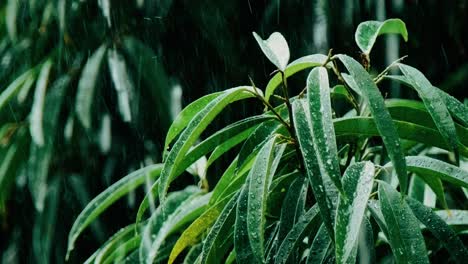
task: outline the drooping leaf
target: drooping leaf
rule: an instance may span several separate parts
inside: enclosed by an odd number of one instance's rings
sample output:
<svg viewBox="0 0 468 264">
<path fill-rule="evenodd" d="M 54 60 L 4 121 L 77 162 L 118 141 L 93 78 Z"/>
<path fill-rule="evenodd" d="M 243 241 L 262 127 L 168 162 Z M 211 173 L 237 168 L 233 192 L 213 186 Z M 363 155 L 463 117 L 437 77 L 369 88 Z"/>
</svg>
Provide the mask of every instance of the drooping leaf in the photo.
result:
<svg viewBox="0 0 468 264">
<path fill-rule="evenodd" d="M 356 253 L 355 248 L 357 247 L 361 224 L 363 220 L 367 202 L 373 186 L 374 167 L 371 162 L 355 163 L 348 167 L 343 177 L 343 186 L 346 197 L 340 196 L 337 211 L 335 229 L 335 239 L 336 259 L 337 263 L 352 263 L 356 261 Z"/>
<path fill-rule="evenodd" d="M 309 68 L 319 66 L 324 64 L 327 60 L 327 56 L 320 54 L 315 54 L 300 58 L 290 63 L 286 68 L 284 72 L 284 77 L 287 78 L 295 74 L 296 73 Z M 265 91 L 265 100 L 269 101 L 270 98 L 274 93 L 276 89 L 282 82 L 282 73 L 276 73 L 270 80 L 267 85 Z"/>
<path fill-rule="evenodd" d="M 319 213 L 319 207 L 315 205 L 307 211 L 304 215 L 302 215 L 298 221 L 291 230 L 281 244 L 276 254 L 275 263 L 287 263 L 290 256 L 294 251 L 297 246 L 307 234 L 311 232 L 311 230 L 315 230 L 319 228 L 320 221 L 321 221 Z"/>
<path fill-rule="evenodd" d="M 36 145 L 41 146 L 45 145 L 44 144 L 43 117 L 44 105 L 46 93 L 46 89 L 48 85 L 49 81 L 49 76 L 52 66 L 52 61 L 48 59 L 42 66 L 37 81 L 34 95 L 34 99 L 31 111 L 30 120 L 30 132 L 33 140 Z"/>
<path fill-rule="evenodd" d="M 33 78 L 35 74 L 35 73 L 34 69 L 30 69 L 18 77 L 6 88 L 1 92 L 0 97 L 0 111 L 1 111 L 13 96 L 22 90 L 29 78 Z"/>
<path fill-rule="evenodd" d="M 257 262 L 261 263 L 264 261 L 265 249 L 264 241 L 265 223 L 266 222 L 265 215 L 267 199 L 270 185 L 280 159 L 285 149 L 285 145 L 275 146 L 277 138 L 273 137 L 261 149 L 248 176 L 249 180 L 248 205 L 247 208 L 247 230 L 253 252 Z"/>
<path fill-rule="evenodd" d="M 184 158 L 185 155 L 196 140 L 213 119 L 229 104 L 242 99 L 250 98 L 254 96 L 252 88 L 244 86 L 225 90 L 222 95 L 213 100 L 197 113 L 186 128 L 179 137 L 166 159 L 163 170 L 161 174 L 161 180 L 158 187 L 160 200 L 163 201 L 170 183 L 176 177 L 182 172 L 178 170 L 178 166 Z"/>
<path fill-rule="evenodd" d="M 306 263 L 307 264 L 326 263 L 327 256 L 329 252 L 329 251 L 332 247 L 332 242 L 329 235 L 328 234 L 324 224 L 322 224 L 317 232 L 310 248 Z"/>
<path fill-rule="evenodd" d="M 438 92 L 420 71 L 410 66 L 402 64 L 399 64 L 399 68 L 407 78 L 407 79 L 412 85 L 412 87 L 416 90 L 423 101 L 428 111 L 432 117 L 439 131 L 445 140 L 457 155 L 458 153 L 458 144 L 457 135 L 453 121 L 445 104 L 443 99 Z"/>
<path fill-rule="evenodd" d="M 109 29 L 112 25 L 111 10 L 111 5 L 110 0 L 98 0 L 98 3 L 101 10 L 102 14 L 105 18 L 107 22 Z"/>
<path fill-rule="evenodd" d="M 220 216 L 226 205 L 232 201 L 237 201 L 237 196 L 232 197 L 230 196 L 226 198 L 211 206 L 187 228 L 183 232 L 172 249 L 168 262 L 170 264 L 174 262 L 179 254 L 188 247 L 197 243 L 201 240 L 201 236 L 209 230 L 215 221 L 218 221 L 221 216 Z"/>
<path fill-rule="evenodd" d="M 320 209 L 320 213 L 329 233 L 330 236 L 334 237 L 334 230 L 333 226 L 334 222 L 335 210 L 338 197 L 338 191 L 330 179 L 321 176 L 317 158 L 314 151 L 314 145 L 311 125 L 309 120 L 311 120 L 309 111 L 307 111 L 307 102 L 304 100 L 295 100 L 292 104 L 293 115 L 297 137 L 298 137 L 299 144 L 304 161 L 305 167 L 314 196 Z"/>
<path fill-rule="evenodd" d="M 123 56 L 114 48 L 108 51 L 107 54 L 109 69 L 114 85 L 114 87 L 117 93 L 118 104 L 118 108 L 123 121 L 128 122 L 132 121 L 132 102 L 134 94 L 134 87 L 128 71 L 127 65 Z"/>
<path fill-rule="evenodd" d="M 343 194 L 343 188 L 341 182 L 339 163 L 334 129 L 332 119 L 332 112 L 330 96 L 330 90 L 327 71 L 325 67 L 317 67 L 312 70 L 309 75 L 307 81 L 307 94 L 309 105 L 311 121 L 312 133 L 314 137 L 314 145 L 321 174 L 331 179 L 339 191 Z"/>
<path fill-rule="evenodd" d="M 16 0 L 8 0 L 6 7 L 5 17 L 6 27 L 9 37 L 11 41 L 15 42 L 17 38 L 17 19 L 21 3 L 22 2 L 20 2 Z"/>
<path fill-rule="evenodd" d="M 76 100 L 75 110 L 78 118 L 84 127 L 87 129 L 91 128 L 91 108 L 94 97 L 94 92 L 96 84 L 100 71 L 99 71 L 102 64 L 103 58 L 108 47 L 104 44 L 97 49 L 87 61 L 83 69 L 78 85 Z"/>
<path fill-rule="evenodd" d="M 281 33 L 275 32 L 271 34 L 267 40 L 263 40 L 257 33 L 253 32 L 253 35 L 264 54 L 280 71 L 284 71 L 288 63 L 290 55 L 288 45 L 285 39 Z"/>
<path fill-rule="evenodd" d="M 373 229 L 371 224 L 368 218 L 365 216 L 361 225 L 361 228 L 359 236 L 359 242 L 357 248 L 357 263 L 368 264 L 376 263 L 375 248 L 374 250 L 375 245 Z"/>
<path fill-rule="evenodd" d="M 233 226 L 235 222 L 235 215 L 237 203 L 239 195 L 237 194 L 232 197 L 222 211 L 205 239 L 203 243 L 203 250 L 202 248 L 200 263 L 221 263 L 222 258 L 225 253 L 219 249 L 223 248 L 222 243 L 225 239 L 229 237 L 229 233 L 233 231 Z"/>
<path fill-rule="evenodd" d="M 451 256 L 459 263 L 464 263 L 468 257 L 468 251 L 461 240 L 453 230 L 449 227 L 447 223 L 429 208 L 425 206 L 416 200 L 409 197 L 405 197 L 406 201 L 416 217 L 418 218 L 420 222 L 426 226 L 436 238 L 442 242 Z"/>
<path fill-rule="evenodd" d="M 238 263 L 257 263 L 251 246 L 249 237 L 247 229 L 248 222 L 247 221 L 248 201 L 249 185 L 247 182 L 241 190 L 238 200 L 236 210 L 236 217 L 234 229 L 234 247 L 236 254 L 236 259 Z"/>
<path fill-rule="evenodd" d="M 395 189 L 385 182 L 379 182 L 379 198 L 383 215 L 388 229 L 388 238 L 395 258 L 398 263 L 429 263 L 427 250 L 426 249 L 424 239 L 420 230 L 418 221 L 405 201 Z"/>
<path fill-rule="evenodd" d="M 70 231 L 68 239 L 67 260 L 74 247 L 75 241 L 85 228 L 105 210 L 117 200 L 145 182 L 146 176 L 154 179 L 159 176 L 162 169 L 162 164 L 154 164 L 156 165 L 151 165 L 136 171 L 126 176 L 109 187 L 90 202 L 82 211 L 75 221 Z"/>
<path fill-rule="evenodd" d="M 356 31 L 355 36 L 355 40 L 358 46 L 364 54 L 370 54 L 372 48 L 375 43 L 378 36 L 384 34 L 400 34 L 406 42 L 408 39 L 408 34 L 405 23 L 399 19 L 389 19 L 382 22 L 378 21 L 368 21 L 360 23 Z"/>
<path fill-rule="evenodd" d="M 355 89 L 360 90 L 362 95 L 368 104 L 378 130 L 381 136 L 390 158 L 394 164 L 402 192 L 406 194 L 408 182 L 406 171 L 406 167 L 403 152 L 400 145 L 399 135 L 388 111 L 385 107 L 383 98 L 378 88 L 370 76 L 362 66 L 356 61 L 350 57 L 345 55 L 336 55 L 348 70 L 350 74 L 353 78 L 357 86 Z"/>
</svg>

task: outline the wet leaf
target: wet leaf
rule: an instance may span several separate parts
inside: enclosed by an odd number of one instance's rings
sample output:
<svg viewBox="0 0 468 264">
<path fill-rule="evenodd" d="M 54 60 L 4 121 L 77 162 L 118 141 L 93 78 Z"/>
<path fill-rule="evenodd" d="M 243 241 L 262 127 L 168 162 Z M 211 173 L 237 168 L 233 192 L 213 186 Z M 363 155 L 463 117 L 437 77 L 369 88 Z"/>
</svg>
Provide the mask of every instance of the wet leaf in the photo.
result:
<svg viewBox="0 0 468 264">
<path fill-rule="evenodd" d="M 355 40 L 362 52 L 366 54 L 370 54 L 372 48 L 375 43 L 378 36 L 384 34 L 400 34 L 406 42 L 408 39 L 408 34 L 405 23 L 399 19 L 388 19 L 383 22 L 377 21 L 368 21 L 360 23 L 356 31 L 355 36 Z"/>
<path fill-rule="evenodd" d="M 52 66 L 52 61 L 48 59 L 42 66 L 37 81 L 34 95 L 34 99 L 31 111 L 30 118 L 30 132 L 33 140 L 36 145 L 41 146 L 45 145 L 44 144 L 43 117 L 44 112 L 44 105 L 46 93 L 46 89 L 48 85 L 49 81 L 49 76 Z"/>
<path fill-rule="evenodd" d="M 115 48 L 108 51 L 107 54 L 109 69 L 114 85 L 114 87 L 117 93 L 118 104 L 118 108 L 123 121 L 128 122 L 132 121 L 132 106 L 131 104 L 133 99 L 134 87 L 127 68 L 127 65 L 123 56 Z"/>
<path fill-rule="evenodd" d="M 272 33 L 267 40 L 263 40 L 257 33 L 253 32 L 253 35 L 264 54 L 279 70 L 284 71 L 288 63 L 290 57 L 288 44 L 282 34 L 277 32 Z"/>
</svg>

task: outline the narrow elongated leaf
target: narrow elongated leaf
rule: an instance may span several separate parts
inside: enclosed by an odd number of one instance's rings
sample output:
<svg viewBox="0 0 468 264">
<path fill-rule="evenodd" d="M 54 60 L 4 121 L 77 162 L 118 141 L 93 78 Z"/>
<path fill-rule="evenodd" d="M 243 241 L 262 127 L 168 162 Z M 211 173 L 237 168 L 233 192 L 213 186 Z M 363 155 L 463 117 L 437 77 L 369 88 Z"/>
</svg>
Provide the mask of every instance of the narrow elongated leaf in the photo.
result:
<svg viewBox="0 0 468 264">
<path fill-rule="evenodd" d="M 35 72 L 31 74 L 30 74 L 26 80 L 25 80 L 20 89 L 18 92 L 17 99 L 18 103 L 21 104 L 25 101 L 32 87 L 36 80 Z M 1 102 L 0 104 L 1 106 Z"/>
<path fill-rule="evenodd" d="M 324 64 L 327 60 L 327 56 L 320 54 L 315 54 L 300 58 L 290 63 L 286 68 L 284 72 L 284 77 L 287 78 L 295 74 L 296 73 L 309 68 L 319 66 Z M 265 91 L 265 100 L 269 101 L 270 97 L 274 94 L 274 92 L 278 86 L 282 83 L 282 73 L 276 73 L 270 80 L 267 85 Z"/>
<path fill-rule="evenodd" d="M 201 237 L 219 218 L 226 205 L 231 201 L 237 201 L 237 196 L 233 197 L 229 196 L 215 204 L 211 206 L 199 217 L 188 227 L 184 230 L 182 234 L 177 241 L 172 250 L 169 258 L 168 263 L 173 264 L 179 254 L 188 247 L 194 245 L 200 241 Z"/>
<path fill-rule="evenodd" d="M 444 91 L 434 86 L 433 87 L 439 94 L 439 95 L 445 103 L 446 106 L 452 115 L 462 122 L 465 127 L 468 126 L 468 107 L 458 100 Z M 385 76 L 386 79 L 395 80 L 400 82 L 410 87 L 414 87 L 413 86 L 406 76 L 396 75 L 389 75 Z"/>
<path fill-rule="evenodd" d="M 7 32 L 12 42 L 15 42 L 17 38 L 17 17 L 18 15 L 21 2 L 20 2 L 16 0 L 8 0 L 8 2 L 6 6 L 5 19 Z"/>
<path fill-rule="evenodd" d="M 319 229 L 315 237 L 309 250 L 309 253 L 307 259 L 306 264 L 326 263 L 326 259 L 330 249 L 332 246 L 332 242 L 329 235 L 328 234 L 324 224 L 322 224 Z"/>
<path fill-rule="evenodd" d="M 331 179 L 339 191 L 343 194 L 343 189 L 340 177 L 341 176 L 340 172 L 335 135 L 332 119 L 332 112 L 330 96 L 330 90 L 327 71 L 325 67 L 317 67 L 312 70 L 309 75 L 307 81 L 307 95 L 309 103 L 312 131 L 314 138 L 314 145 L 321 174 Z"/>
<path fill-rule="evenodd" d="M 376 263 L 375 248 L 374 235 L 372 226 L 368 218 L 365 216 L 361 225 L 361 230 L 359 236 L 359 242 L 357 248 L 358 255 L 357 259 L 357 263 L 368 264 Z"/>
<path fill-rule="evenodd" d="M 136 218 L 135 222 L 136 224 L 140 223 L 144 215 L 148 208 L 154 209 L 155 207 L 154 203 L 158 196 L 158 190 L 157 186 L 159 185 L 159 178 L 153 182 L 152 183 L 150 178 L 146 176 L 146 185 L 147 189 L 148 189 L 143 200 L 140 204 L 138 209 Z"/>
<path fill-rule="evenodd" d="M 458 144 L 457 135 L 453 121 L 445 104 L 443 99 L 438 92 L 420 71 L 410 66 L 402 64 L 399 64 L 399 68 L 407 78 L 407 79 L 412 85 L 412 87 L 416 90 L 423 101 L 428 111 L 432 117 L 439 131 L 445 140 L 457 155 L 458 153 Z"/>
<path fill-rule="evenodd" d="M 311 125 L 309 124 L 310 116 L 305 100 L 295 100 L 292 104 L 293 115 L 297 137 L 304 161 L 305 167 L 315 198 L 320 209 L 320 213 L 330 235 L 332 238 L 334 235 L 334 229 L 333 227 L 336 204 L 338 196 L 338 192 L 336 188 L 329 178 L 322 178 L 319 167 L 317 158 L 314 152 L 314 145 Z"/>
<path fill-rule="evenodd" d="M 209 201 L 211 194 L 202 195 L 193 195 L 182 203 L 172 214 L 165 212 L 165 203 L 164 203 L 158 218 L 151 217 L 148 224 L 143 233 L 142 238 L 143 241 L 140 246 L 140 259 L 147 263 L 153 263 L 158 256 L 161 247 L 167 237 L 176 231 L 181 227 L 197 218 L 205 209 Z"/>
<path fill-rule="evenodd" d="M 356 137 L 371 136 L 379 136 L 380 134 L 377 126 L 375 123 L 373 118 L 363 117 L 352 117 L 348 118 L 344 118 L 334 119 L 334 126 L 336 135 L 338 140 L 344 140 L 348 139 L 355 140 Z M 449 148 L 438 131 L 427 127 L 412 123 L 401 121 L 394 121 L 393 122 L 397 129 L 400 138 L 426 144 L 426 145 L 438 147 L 444 149 L 449 149 Z M 468 156 L 468 148 L 460 143 L 459 146 L 460 153 L 464 156 Z M 464 131 L 460 131 L 459 137 L 462 138 L 465 136 Z"/>
<path fill-rule="evenodd" d="M 107 45 L 103 44 L 96 50 L 88 60 L 84 67 L 78 84 L 78 88 L 76 97 L 76 101 L 75 110 L 78 118 L 84 127 L 88 130 L 91 126 L 91 108 L 94 97 L 94 92 L 96 85 L 97 80 L 100 73 L 100 68 L 102 64 L 103 58 L 107 49 Z"/>
<path fill-rule="evenodd" d="M 384 34 L 401 34 L 403 38 L 406 42 L 408 39 L 408 33 L 405 24 L 402 20 L 398 19 L 389 19 L 382 22 L 378 21 L 368 21 L 360 23 L 356 31 L 355 36 L 355 40 L 358 46 L 364 54 L 370 54 L 372 48 L 375 43 L 378 36 Z"/>
<path fill-rule="evenodd" d="M 111 7 L 110 0 L 98 0 L 98 3 L 102 13 L 106 20 L 109 28 L 110 28 L 112 24 L 111 15 Z"/>
<path fill-rule="evenodd" d="M 124 57 L 114 49 L 112 49 L 107 52 L 109 69 L 114 85 L 114 87 L 117 93 L 118 105 L 119 111 L 123 121 L 130 122 L 132 118 L 132 108 L 131 104 L 133 97 L 134 88 L 127 67 Z"/>
<path fill-rule="evenodd" d="M 372 216 L 377 223 L 380 229 L 384 234 L 386 236 L 388 236 L 387 226 L 381 210 L 381 203 L 380 203 L 376 200 L 372 199 L 368 201 L 368 208 Z"/>
<path fill-rule="evenodd" d="M 399 180 L 402 193 L 406 193 L 408 182 L 406 171 L 406 166 L 402 149 L 401 149 L 399 136 L 396 128 L 392 121 L 391 117 L 385 106 L 383 98 L 378 88 L 364 68 L 356 61 L 350 57 L 345 55 L 336 55 L 342 62 L 353 78 L 357 85 L 356 89 L 361 91 L 361 93 L 370 107 L 370 110 L 374 119 L 378 130 L 381 136 L 390 158 L 394 164 L 397 175 Z"/>
<path fill-rule="evenodd" d="M 388 238 L 395 258 L 398 263 L 429 263 L 427 249 L 426 251 L 424 239 L 420 231 L 418 220 L 416 218 L 409 207 L 399 193 L 388 184 L 384 182 L 379 182 L 379 198 L 381 205 L 383 214 L 388 230 Z"/>
<path fill-rule="evenodd" d="M 22 74 L 18 77 L 6 88 L 1 92 L 0 97 L 0 111 L 1 111 L 13 96 L 19 92 L 23 88 L 26 81 L 30 78 L 34 77 L 34 69 L 31 69 Z"/>
<path fill-rule="evenodd" d="M 247 220 L 247 230 L 254 255 L 258 262 L 262 263 L 264 261 L 265 249 L 264 241 L 265 223 L 266 221 L 265 216 L 266 206 L 269 189 L 272 179 L 285 148 L 285 144 L 278 146 L 276 149 L 275 145 L 277 138 L 273 137 L 268 141 L 260 151 L 249 174 L 249 188 L 248 197 Z"/>
<path fill-rule="evenodd" d="M 279 70 L 284 71 L 288 63 L 290 55 L 289 50 L 288 44 L 282 34 L 277 32 L 272 33 L 267 40 L 263 40 L 257 33 L 253 32 L 253 35 L 264 54 Z"/>
<path fill-rule="evenodd" d="M 52 61 L 48 59 L 42 66 L 38 78 L 36 85 L 33 103 L 30 116 L 30 132 L 33 140 L 35 144 L 39 146 L 43 146 L 44 142 L 43 119 L 43 113 L 46 91 L 49 81 L 49 76 L 52 65 Z"/>
<path fill-rule="evenodd" d="M 420 222 L 426 226 L 436 238 L 440 240 L 444 245 L 451 256 L 459 263 L 464 263 L 468 258 L 468 251 L 463 244 L 463 243 L 454 231 L 449 227 L 447 223 L 429 208 L 425 206 L 416 200 L 406 196 L 406 201 L 413 212 Z"/>
<path fill-rule="evenodd" d="M 225 90 L 222 96 L 218 97 L 205 106 L 191 121 L 185 130 L 181 134 L 168 156 L 161 174 L 161 180 L 158 187 L 160 200 L 163 201 L 170 183 L 171 181 L 181 173 L 177 167 L 179 165 L 190 148 L 204 130 L 215 117 L 229 104 L 242 99 L 250 98 L 254 96 L 252 88 L 244 86 Z"/>
<path fill-rule="evenodd" d="M 89 224 L 100 215 L 100 214 L 117 200 L 145 182 L 146 176 L 154 179 L 158 177 L 162 169 L 162 164 L 154 164 L 136 171 L 126 176 L 112 185 L 92 200 L 78 216 L 73 225 L 69 234 L 68 240 L 67 259 L 74 247 L 74 243 L 78 237 Z"/>
<path fill-rule="evenodd" d="M 373 179 L 375 168 L 371 162 L 360 162 L 349 166 L 343 177 L 343 186 L 346 197 L 340 196 L 337 211 L 335 230 L 335 244 L 336 254 L 335 254 L 337 263 L 352 263 L 356 261 L 356 251 L 354 250 L 357 246 L 361 224 L 363 220 L 367 202 L 373 186 Z"/>
<path fill-rule="evenodd" d="M 236 259 L 238 263 L 257 263 L 251 246 L 249 237 L 247 229 L 248 222 L 247 221 L 248 202 L 249 184 L 245 184 L 243 188 L 241 189 L 237 204 L 236 213 L 236 217 L 234 231 L 234 246 L 236 254 Z"/>
<path fill-rule="evenodd" d="M 306 179 L 302 176 L 298 176 L 290 185 L 285 198 L 282 205 L 277 240 L 275 241 L 283 241 L 286 236 L 292 228 L 304 211 L 305 202 L 307 190 L 307 186 L 304 184 Z"/>
<path fill-rule="evenodd" d="M 186 106 L 178 115 L 171 125 L 167 133 L 165 141 L 165 145 L 164 149 L 168 150 L 169 146 L 177 136 L 184 131 L 184 130 L 193 118 L 207 105 L 212 101 L 224 93 L 222 92 L 211 93 L 200 98 Z"/>
<path fill-rule="evenodd" d="M 237 203 L 239 195 L 237 194 L 232 197 L 224 208 L 214 224 L 205 240 L 204 240 L 200 263 L 221 263 L 222 258 L 225 252 L 219 251 L 222 246 L 221 244 L 226 237 L 229 237 L 229 233 L 233 230 L 233 225 L 235 222 L 235 215 Z"/>
<path fill-rule="evenodd" d="M 303 238 L 309 233 L 313 230 L 318 229 L 321 220 L 319 213 L 319 207 L 315 205 L 307 211 L 298 221 L 293 228 L 288 234 L 281 244 L 279 248 L 276 256 L 275 263 L 288 263 L 287 261 L 299 243 L 301 243 Z"/>
<path fill-rule="evenodd" d="M 468 172 L 462 169 L 455 166 L 439 160 L 427 157 L 419 156 L 408 156 L 406 158 L 408 170 L 417 173 L 421 178 L 434 177 L 446 181 L 461 187 L 468 188 Z M 384 166 L 387 168 L 391 168 L 392 167 L 391 163 Z"/>
</svg>

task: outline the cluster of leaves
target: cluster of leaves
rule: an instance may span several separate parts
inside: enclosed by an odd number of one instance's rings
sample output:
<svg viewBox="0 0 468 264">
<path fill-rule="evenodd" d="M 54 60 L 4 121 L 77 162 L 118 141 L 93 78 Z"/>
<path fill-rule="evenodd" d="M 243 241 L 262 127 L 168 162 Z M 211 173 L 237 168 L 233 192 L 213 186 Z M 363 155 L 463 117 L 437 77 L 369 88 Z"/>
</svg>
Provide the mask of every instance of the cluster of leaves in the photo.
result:
<svg viewBox="0 0 468 264">
<path fill-rule="evenodd" d="M 172 120 L 169 107 L 171 83 L 154 50 L 137 38 L 143 35 L 140 31 L 131 31 L 132 26 L 143 31 L 146 27 L 123 15 L 122 9 L 130 13 L 146 8 L 142 1 L 81 1 L 75 0 L 27 1 L 7 0 L 0 3 L 0 85 L 0 190 L 1 248 L 7 251 L 24 253 L 24 247 L 33 249 L 19 258 L 33 257 L 37 263 L 47 263 L 54 257 L 63 260 L 64 253 L 51 247 L 52 241 L 64 241 L 68 230 L 65 223 L 55 230 L 53 223 L 67 214 L 70 222 L 74 207 L 81 208 L 89 201 L 94 186 L 102 186 L 113 175 L 120 175 L 141 166 L 142 161 L 148 159 L 147 165 L 162 160 L 153 153 L 160 153 L 156 138 L 166 132 Z M 136 138 L 133 148 L 126 143 L 128 137 Z M 124 160 L 122 155 L 129 155 L 124 164 L 120 165 L 115 160 Z M 158 120 L 154 126 L 146 126 L 149 120 Z"/>
<path fill-rule="evenodd" d="M 468 258 L 468 252 L 460 236 L 467 235 L 468 211 L 464 210 L 468 185 L 468 171 L 462 168 L 468 155 L 468 109 L 464 104 L 431 84 L 420 71 L 397 60 L 376 76 L 369 75 L 370 52 L 379 34 L 398 33 L 406 40 L 408 36 L 405 24 L 398 18 L 382 22 L 370 21 L 359 24 L 355 35 L 357 44 L 363 53 L 362 64 L 347 55 L 330 53 L 305 56 L 289 63 L 289 45 L 280 33 L 273 33 L 266 41 L 253 33 L 264 54 L 278 69 L 263 91 L 254 85 L 237 87 L 204 96 L 187 106 L 174 121 L 166 135 L 164 161 L 138 170 L 121 179 L 90 202 L 76 220 L 69 234 L 67 257 L 70 257 L 79 236 L 97 217 L 120 198 L 145 183 L 150 187 L 141 203 L 134 223 L 121 229 L 88 258 L 87 263 L 133 262 L 158 263 L 331 263 L 367 263 L 395 261 L 399 263 L 426 263 L 446 254 L 451 260 L 462 263 Z M 189 186 L 182 190 L 170 189 L 170 184 L 194 163 L 205 158 L 205 171 L 229 150 L 235 150 L 237 155 L 223 172 L 217 171 L 218 179 L 214 184 L 201 177 L 199 186 Z M 204 130 L 231 103 L 252 98 L 266 107 L 264 113 L 246 118 L 229 125 L 198 142 Z M 415 90 L 422 100 L 385 99 L 377 86 L 383 81 L 398 81 Z M 304 90 L 296 96 L 289 97 L 288 79 L 296 73 L 311 69 Z M 402 75 L 388 75 L 389 68 L 398 68 Z M 346 109 L 336 109 L 338 100 L 346 105 Z M 455 202 L 461 197 L 462 204 Z M 276 93 L 281 88 L 281 96 Z"/>
</svg>

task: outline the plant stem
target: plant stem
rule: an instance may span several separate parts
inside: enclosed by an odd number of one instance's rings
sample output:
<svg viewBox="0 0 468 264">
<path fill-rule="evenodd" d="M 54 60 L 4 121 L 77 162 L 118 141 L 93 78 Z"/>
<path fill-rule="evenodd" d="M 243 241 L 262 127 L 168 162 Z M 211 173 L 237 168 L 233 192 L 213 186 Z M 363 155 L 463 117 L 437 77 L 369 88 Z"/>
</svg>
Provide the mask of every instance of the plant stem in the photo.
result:
<svg viewBox="0 0 468 264">
<path fill-rule="evenodd" d="M 385 77 L 392 67 L 396 66 L 395 65 L 403 60 L 409 56 L 406 55 L 398 59 L 393 62 L 388 66 L 379 74 L 378 74 L 376 78 L 374 78 L 374 82 L 377 84 Z"/>
<path fill-rule="evenodd" d="M 359 106 L 359 105 L 356 99 L 353 95 L 351 89 L 345 81 L 341 74 L 338 70 L 338 67 L 334 58 L 330 58 L 333 62 L 332 70 L 340 81 L 344 84 L 344 86 L 347 91 L 348 97 L 350 100 L 354 109 L 355 109 L 358 115 L 360 111 Z"/>
</svg>

